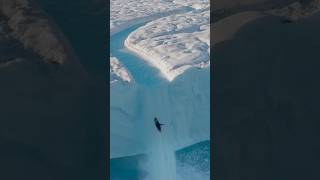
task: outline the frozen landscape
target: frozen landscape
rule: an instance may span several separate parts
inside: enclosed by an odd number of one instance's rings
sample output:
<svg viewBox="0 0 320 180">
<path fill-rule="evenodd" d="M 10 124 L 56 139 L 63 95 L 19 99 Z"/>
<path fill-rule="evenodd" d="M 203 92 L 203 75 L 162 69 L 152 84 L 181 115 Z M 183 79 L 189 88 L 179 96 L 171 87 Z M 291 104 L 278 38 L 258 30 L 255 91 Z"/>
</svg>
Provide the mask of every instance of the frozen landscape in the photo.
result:
<svg viewBox="0 0 320 180">
<path fill-rule="evenodd" d="M 110 108 L 111 115 L 110 138 L 111 179 L 141 179 L 146 180 L 209 179 L 210 139 L 210 39 L 210 20 L 209 1 L 199 0 L 186 0 L 168 1 L 154 0 L 150 1 L 112 0 L 111 5 L 110 76 L 111 97 Z M 155 128 L 153 120 L 156 116 L 161 123 L 165 124 L 161 133 Z M 120 169 L 124 166 L 130 166 L 130 169 Z"/>
<path fill-rule="evenodd" d="M 164 17 L 151 22 L 131 33 L 125 42 L 125 46 L 129 49 L 145 59 L 151 64 L 160 70 L 164 77 L 170 81 L 174 79 L 179 75 L 183 74 L 187 69 L 195 67 L 203 68 L 208 67 L 210 63 L 209 59 L 210 47 L 210 25 L 209 27 L 210 16 L 209 11 L 205 11 L 196 13 L 192 12 Z"/>
</svg>

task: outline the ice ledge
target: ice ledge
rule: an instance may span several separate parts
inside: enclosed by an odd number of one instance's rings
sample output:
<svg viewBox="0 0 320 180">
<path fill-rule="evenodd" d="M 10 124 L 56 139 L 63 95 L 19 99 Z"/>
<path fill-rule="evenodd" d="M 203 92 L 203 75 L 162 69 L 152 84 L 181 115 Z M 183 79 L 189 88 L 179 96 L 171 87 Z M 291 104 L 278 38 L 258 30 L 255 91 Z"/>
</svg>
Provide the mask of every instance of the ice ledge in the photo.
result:
<svg viewBox="0 0 320 180">
<path fill-rule="evenodd" d="M 159 69 L 162 74 L 161 75 L 169 81 L 172 81 L 177 77 L 182 74 L 187 70 L 191 68 L 206 68 L 210 66 L 210 62 L 209 60 L 203 61 L 197 64 L 181 64 L 176 66 L 176 67 L 170 64 L 164 60 L 157 54 L 152 52 L 152 50 L 137 46 L 130 43 L 127 38 L 126 42 L 125 40 L 125 45 L 127 49 L 133 52 L 149 63 L 153 66 Z M 197 59 L 204 59 L 207 57 L 203 55 L 204 56 L 200 56 L 196 59 L 193 60 L 197 62 Z"/>
<path fill-rule="evenodd" d="M 178 76 L 182 74 L 187 70 L 191 68 L 205 68 L 210 66 L 210 36 L 209 15 L 209 11 L 196 14 L 190 13 L 175 15 L 159 19 L 139 28 L 128 36 L 124 43 L 125 47 L 136 54 L 156 68 L 160 70 L 161 74 L 169 81 L 173 81 Z"/>
</svg>

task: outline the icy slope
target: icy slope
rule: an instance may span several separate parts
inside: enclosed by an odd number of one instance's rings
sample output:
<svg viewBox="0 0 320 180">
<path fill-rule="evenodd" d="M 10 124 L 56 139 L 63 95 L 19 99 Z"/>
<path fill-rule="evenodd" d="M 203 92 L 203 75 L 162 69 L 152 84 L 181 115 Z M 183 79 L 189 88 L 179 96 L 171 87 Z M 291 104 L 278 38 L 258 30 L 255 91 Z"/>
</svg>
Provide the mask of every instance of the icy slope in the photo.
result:
<svg viewBox="0 0 320 180">
<path fill-rule="evenodd" d="M 115 83 L 111 84 L 111 105 L 110 103 L 111 111 L 111 141 L 110 158 L 134 155 L 148 152 L 154 140 L 159 134 L 154 126 L 153 118 L 156 117 L 165 125 L 163 134 L 167 136 L 167 143 L 174 147 L 176 150 L 189 145 L 205 140 L 209 140 L 210 130 L 210 83 L 209 68 L 204 69 L 192 69 L 175 79 L 175 81 L 157 86 L 148 88 L 141 87 L 134 83 L 127 84 Z"/>
<path fill-rule="evenodd" d="M 210 45 L 210 28 L 209 24 L 210 18 L 210 14 L 208 10 L 203 12 L 193 12 L 169 16 L 153 21 L 131 33 L 125 42 L 125 46 L 129 49 L 142 57 L 151 64 L 160 70 L 167 80 L 171 81 L 186 70 L 193 67 L 208 67 L 210 63 L 209 59 Z"/>
</svg>

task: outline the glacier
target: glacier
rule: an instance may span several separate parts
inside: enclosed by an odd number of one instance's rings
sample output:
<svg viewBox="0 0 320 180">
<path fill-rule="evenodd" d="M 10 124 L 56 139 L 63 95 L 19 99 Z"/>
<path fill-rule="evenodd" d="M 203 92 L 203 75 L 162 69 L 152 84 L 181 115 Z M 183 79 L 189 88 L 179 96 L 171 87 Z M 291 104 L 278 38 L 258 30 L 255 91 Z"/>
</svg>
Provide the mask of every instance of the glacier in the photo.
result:
<svg viewBox="0 0 320 180">
<path fill-rule="evenodd" d="M 209 140 L 210 126 L 210 68 L 191 68 L 181 75 L 176 77 L 173 81 L 169 81 L 164 78 L 161 73 L 134 54 L 127 51 L 122 42 L 132 30 L 130 28 L 128 33 L 119 34 L 121 37 L 113 36 L 111 40 L 114 42 L 111 46 L 110 71 L 110 110 L 111 114 L 110 131 L 110 158 L 115 158 L 136 155 L 150 152 L 150 145 L 153 140 L 157 138 L 158 132 L 154 129 L 153 119 L 156 115 L 162 123 L 166 124 L 165 129 L 169 129 L 171 134 L 174 139 L 170 139 L 173 149 L 177 150 L 192 144 L 205 140 Z M 113 57 L 114 56 L 120 57 L 120 59 Z M 125 80 L 130 78 L 130 82 Z"/>
<path fill-rule="evenodd" d="M 110 74 L 110 159 L 117 160 L 123 158 L 139 157 L 143 155 L 147 155 L 142 167 L 138 168 L 148 171 L 148 176 L 138 178 L 145 180 L 170 180 L 183 179 L 184 174 L 191 168 L 185 166 L 185 171 L 177 172 L 176 152 L 186 148 L 197 143 L 210 140 L 210 30 L 210 22 L 209 1 L 203 0 L 175 0 L 171 1 L 155 0 L 148 1 L 112 0 L 111 7 Z M 153 120 L 156 116 L 164 125 L 162 134 L 158 132 L 154 126 Z M 208 175 L 202 176 L 193 171 L 194 177 L 204 177 L 208 179 Z"/>
</svg>

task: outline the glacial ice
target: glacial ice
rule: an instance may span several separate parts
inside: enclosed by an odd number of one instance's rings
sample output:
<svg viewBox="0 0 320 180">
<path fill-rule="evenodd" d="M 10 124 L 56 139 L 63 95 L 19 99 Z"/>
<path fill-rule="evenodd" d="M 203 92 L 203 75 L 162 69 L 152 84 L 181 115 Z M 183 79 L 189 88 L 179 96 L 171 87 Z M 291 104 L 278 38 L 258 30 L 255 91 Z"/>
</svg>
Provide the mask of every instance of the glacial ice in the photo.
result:
<svg viewBox="0 0 320 180">
<path fill-rule="evenodd" d="M 111 114 L 110 131 L 110 158 L 115 158 L 153 152 L 152 144 L 159 145 L 156 141 L 159 137 L 159 133 L 154 126 L 153 118 L 156 117 L 165 124 L 164 131 L 161 135 L 166 136 L 166 144 L 170 144 L 170 149 L 177 150 L 196 143 L 210 139 L 210 62 L 209 58 L 210 40 L 210 25 L 209 1 L 201 0 L 177 0 L 169 1 L 153 0 L 149 1 L 135 0 L 111 0 L 111 35 L 137 24 L 149 22 L 130 34 L 124 43 L 128 50 L 138 55 L 151 65 L 150 68 L 157 68 L 167 80 L 153 86 L 145 87 L 134 81 L 129 69 L 120 63 L 121 59 L 110 57 L 111 69 L 110 88 L 110 110 Z"/>
<path fill-rule="evenodd" d="M 160 70 L 167 80 L 171 81 L 188 69 L 194 67 L 203 68 L 208 67 L 210 63 L 209 58 L 210 54 L 210 28 L 209 24 L 210 18 L 210 14 L 208 10 L 201 12 L 191 12 L 183 14 L 179 14 L 161 18 L 151 22 L 139 28 L 128 36 L 125 42 L 125 46 L 130 50 L 141 56 L 141 57 Z"/>
<path fill-rule="evenodd" d="M 111 9 L 110 16 L 110 29 L 111 35 L 124 29 L 129 26 L 153 20 L 171 14 L 188 11 L 186 10 L 190 9 L 182 4 L 177 4 L 171 1 L 159 0 L 147 0 L 149 1 L 141 0 L 111 0 L 110 5 Z"/>
<path fill-rule="evenodd" d="M 186 70 L 193 67 L 204 68 L 210 65 L 209 57 L 210 55 L 210 13 L 209 8 L 210 4 L 208 0 L 177 0 L 169 1 L 153 0 L 149 1 L 133 0 L 111 0 L 111 15 L 110 20 L 111 24 L 110 29 L 112 35 L 128 27 L 150 21 L 147 25 L 141 27 L 130 35 L 125 42 L 126 47 L 130 50 L 139 55 L 161 71 L 165 78 L 170 81 L 181 74 Z"/>
<path fill-rule="evenodd" d="M 195 9 L 205 9 L 210 7 L 210 1 L 208 0 L 173 0 L 173 3 L 178 4 L 185 6 L 189 6 Z"/>
<path fill-rule="evenodd" d="M 110 106 L 111 114 L 111 125 L 110 129 L 111 133 L 110 156 L 111 158 L 127 156 L 145 153 L 149 151 L 150 146 L 158 134 L 154 126 L 153 118 L 157 116 L 161 123 L 167 124 L 164 128 L 164 134 L 171 133 L 174 138 L 169 140 L 176 150 L 192 144 L 206 140 L 209 140 L 210 130 L 210 82 L 209 69 L 199 69 L 193 68 L 180 76 L 170 83 L 161 85 L 146 89 L 134 83 L 126 84 L 117 83 L 111 84 L 111 102 Z"/>
</svg>

